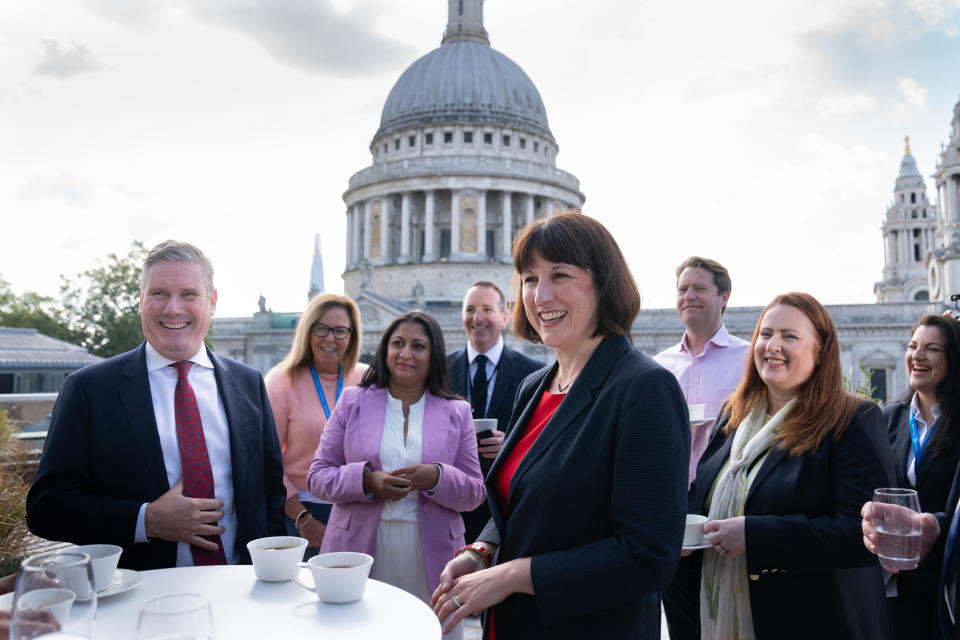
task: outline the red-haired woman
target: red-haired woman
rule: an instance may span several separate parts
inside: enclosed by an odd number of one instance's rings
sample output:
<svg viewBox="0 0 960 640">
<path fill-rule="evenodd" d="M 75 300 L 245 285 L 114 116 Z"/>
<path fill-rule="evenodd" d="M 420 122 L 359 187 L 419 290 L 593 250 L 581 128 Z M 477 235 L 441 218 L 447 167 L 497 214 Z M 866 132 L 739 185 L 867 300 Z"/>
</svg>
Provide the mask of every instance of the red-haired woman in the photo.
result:
<svg viewBox="0 0 960 640">
<path fill-rule="evenodd" d="M 862 545 L 859 510 L 875 489 L 892 482 L 892 459 L 881 412 L 875 405 L 845 392 L 836 329 L 826 309 L 809 294 L 789 293 L 776 297 L 764 310 L 751 338 L 753 357 L 738 388 L 719 417 L 715 432 L 700 462 L 688 509 L 710 517 L 703 530 L 712 548 L 689 557 L 665 597 L 672 638 L 741 638 L 884 638 L 888 631 L 881 573 L 876 560 Z"/>
</svg>

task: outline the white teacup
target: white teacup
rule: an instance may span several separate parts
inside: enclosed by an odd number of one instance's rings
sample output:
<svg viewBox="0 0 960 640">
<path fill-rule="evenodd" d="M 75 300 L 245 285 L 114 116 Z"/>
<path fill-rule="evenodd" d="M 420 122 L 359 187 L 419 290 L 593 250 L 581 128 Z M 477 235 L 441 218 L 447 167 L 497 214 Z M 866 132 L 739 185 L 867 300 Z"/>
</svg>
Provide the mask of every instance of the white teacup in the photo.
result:
<svg viewBox="0 0 960 640">
<path fill-rule="evenodd" d="M 292 536 L 276 536 L 257 539 L 248 542 L 247 547 L 251 557 L 257 578 L 265 582 L 279 582 L 291 580 L 299 570 L 308 541 L 304 538 Z"/>
<path fill-rule="evenodd" d="M 48 611 L 61 626 L 65 626 L 69 620 L 70 610 L 76 596 L 73 591 L 63 588 L 42 588 L 22 593 L 16 608 L 22 610 L 33 609 Z"/>
<path fill-rule="evenodd" d="M 86 554 L 90 557 L 90 561 L 94 576 L 95 587 L 97 591 L 102 591 L 110 587 L 113 581 L 122 552 L 122 548 L 116 545 L 108 544 L 91 544 L 79 546 L 70 550 Z"/>
<path fill-rule="evenodd" d="M 498 422 L 497 419 L 474 419 L 475 433 L 478 435 L 485 431 L 496 431 Z"/>
<path fill-rule="evenodd" d="M 310 569 L 313 576 L 314 586 L 307 585 L 298 577 L 294 580 L 304 588 L 315 592 L 322 601 L 330 603 L 348 603 L 362 598 L 374 558 L 367 554 L 356 552 L 334 552 L 317 555 L 301 565 Z"/>
<path fill-rule="evenodd" d="M 703 525 L 710 520 L 706 516 L 695 514 L 688 514 L 686 517 L 686 522 L 684 531 L 683 544 L 684 547 L 689 547 L 702 545 L 704 541 Z"/>
</svg>

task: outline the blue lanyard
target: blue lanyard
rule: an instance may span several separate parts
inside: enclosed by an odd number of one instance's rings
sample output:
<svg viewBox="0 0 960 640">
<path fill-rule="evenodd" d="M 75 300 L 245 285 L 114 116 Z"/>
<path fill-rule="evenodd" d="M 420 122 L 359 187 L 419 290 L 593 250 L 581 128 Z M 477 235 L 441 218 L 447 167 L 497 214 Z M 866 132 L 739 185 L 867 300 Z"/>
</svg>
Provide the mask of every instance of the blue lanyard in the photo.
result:
<svg viewBox="0 0 960 640">
<path fill-rule="evenodd" d="M 315 367 L 311 363 L 310 370 L 314 384 L 327 420 L 330 418 L 331 413 Z M 343 380 L 342 365 L 338 365 L 338 380 L 336 394 L 336 401 L 338 401 L 342 391 L 343 385 Z"/>
<path fill-rule="evenodd" d="M 932 436 L 937 424 L 937 420 L 930 426 L 922 443 L 918 434 L 918 430 L 916 420 L 912 409 L 909 409 L 909 423 L 912 447 L 915 458 L 915 465 L 918 465 L 921 458 Z"/>
</svg>

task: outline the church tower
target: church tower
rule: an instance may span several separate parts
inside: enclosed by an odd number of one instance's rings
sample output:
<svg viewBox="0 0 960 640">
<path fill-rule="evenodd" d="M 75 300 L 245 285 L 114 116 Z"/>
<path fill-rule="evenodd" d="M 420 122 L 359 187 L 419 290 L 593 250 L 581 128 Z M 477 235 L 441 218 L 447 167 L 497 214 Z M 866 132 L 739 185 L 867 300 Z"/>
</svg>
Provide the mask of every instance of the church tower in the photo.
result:
<svg viewBox="0 0 960 640">
<path fill-rule="evenodd" d="M 942 146 L 934 177 L 937 189 L 938 209 L 936 237 L 937 241 L 936 248 L 928 252 L 925 257 L 929 280 L 931 299 L 949 305 L 950 295 L 960 293 L 960 101 L 955 105 L 951 127 L 951 137 L 948 143 Z"/>
<path fill-rule="evenodd" d="M 317 294 L 325 291 L 322 256 L 320 242 L 320 233 L 315 234 L 315 250 L 311 267 L 310 286 L 308 294 L 308 301 L 313 299 Z"/>
<path fill-rule="evenodd" d="M 935 208 L 927 199 L 925 182 L 911 153 L 908 135 L 905 139 L 905 150 L 894 188 L 894 199 L 887 209 L 882 229 L 883 234 L 885 263 L 882 282 L 875 283 L 874 288 L 879 303 L 929 300 L 927 269 L 924 264 L 926 253 L 934 246 L 936 226 Z"/>
</svg>

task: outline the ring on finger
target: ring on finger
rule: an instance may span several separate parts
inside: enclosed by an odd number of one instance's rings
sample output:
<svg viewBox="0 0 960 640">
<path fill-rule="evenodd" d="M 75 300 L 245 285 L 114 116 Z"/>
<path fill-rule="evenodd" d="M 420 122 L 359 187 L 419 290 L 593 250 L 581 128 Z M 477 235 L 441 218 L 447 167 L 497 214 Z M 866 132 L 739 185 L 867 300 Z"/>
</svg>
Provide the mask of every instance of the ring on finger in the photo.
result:
<svg viewBox="0 0 960 640">
<path fill-rule="evenodd" d="M 716 551 L 722 556 L 726 555 L 728 550 L 721 544 L 723 543 L 718 543 L 715 547 Z"/>
<path fill-rule="evenodd" d="M 463 604 L 460 600 L 457 595 L 453 595 L 451 599 L 453 602 L 456 608 L 459 609 L 462 605 Z"/>
</svg>

